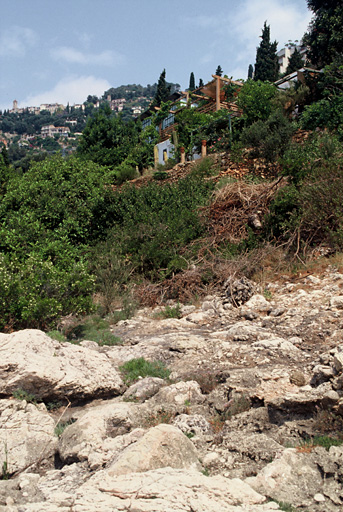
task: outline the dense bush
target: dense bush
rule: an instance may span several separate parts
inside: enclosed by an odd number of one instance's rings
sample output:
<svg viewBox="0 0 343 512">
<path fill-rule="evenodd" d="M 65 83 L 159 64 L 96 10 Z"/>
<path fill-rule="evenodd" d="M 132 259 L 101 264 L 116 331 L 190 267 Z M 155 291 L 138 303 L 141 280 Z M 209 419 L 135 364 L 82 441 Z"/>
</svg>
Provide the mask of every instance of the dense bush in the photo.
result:
<svg viewBox="0 0 343 512">
<path fill-rule="evenodd" d="M 343 93 L 339 94 L 336 94 L 329 98 L 324 98 L 310 105 L 306 106 L 301 116 L 301 127 L 308 130 L 313 130 L 316 128 L 323 128 L 327 127 L 331 130 L 336 129 L 343 126 Z"/>
<path fill-rule="evenodd" d="M 272 101 L 278 91 L 273 84 L 266 82 L 248 80 L 244 85 L 238 94 L 237 102 L 239 107 L 243 110 L 243 118 L 246 126 L 248 126 L 254 122 L 260 120 L 266 120 L 272 112 L 273 108 L 273 103 Z"/>
<path fill-rule="evenodd" d="M 294 130 L 291 124 L 280 111 L 275 112 L 265 121 L 260 120 L 247 127 L 243 130 L 241 140 L 247 146 L 253 148 L 253 157 L 260 157 L 264 158 L 269 162 L 273 162 L 280 156 L 281 156 L 290 142 L 291 136 Z"/>
</svg>

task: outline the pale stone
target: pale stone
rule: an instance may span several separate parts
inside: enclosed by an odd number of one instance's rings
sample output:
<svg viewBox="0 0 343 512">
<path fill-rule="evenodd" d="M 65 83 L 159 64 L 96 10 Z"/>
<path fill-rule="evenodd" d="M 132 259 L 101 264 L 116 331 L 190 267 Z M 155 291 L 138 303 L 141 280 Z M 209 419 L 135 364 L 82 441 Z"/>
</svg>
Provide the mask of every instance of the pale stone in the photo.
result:
<svg viewBox="0 0 343 512">
<path fill-rule="evenodd" d="M 185 468 L 193 467 L 200 470 L 201 466 L 198 459 L 198 455 L 192 442 L 177 428 L 170 425 L 162 424 L 150 429 L 143 437 L 123 451 L 111 464 L 108 472 L 109 476 L 148 471 L 162 467 Z"/>
<path fill-rule="evenodd" d="M 24 469 L 37 463 L 38 465 L 43 459 L 52 458 L 57 449 L 57 439 L 54 433 L 55 424 L 53 420 L 46 411 L 39 411 L 36 406 L 25 401 L 11 400 L 0 400 L 0 471 L 2 471 L 3 464 L 7 462 L 7 471 L 11 474 Z"/>
<path fill-rule="evenodd" d="M 119 394 L 123 386 L 121 377 L 105 355 L 86 348 L 68 343 L 63 343 L 53 340 L 40 330 L 29 329 L 2 336 L 0 337 L 0 393 L 9 395 L 19 388 L 34 394 L 37 398 L 66 397 L 80 398 Z"/>
</svg>

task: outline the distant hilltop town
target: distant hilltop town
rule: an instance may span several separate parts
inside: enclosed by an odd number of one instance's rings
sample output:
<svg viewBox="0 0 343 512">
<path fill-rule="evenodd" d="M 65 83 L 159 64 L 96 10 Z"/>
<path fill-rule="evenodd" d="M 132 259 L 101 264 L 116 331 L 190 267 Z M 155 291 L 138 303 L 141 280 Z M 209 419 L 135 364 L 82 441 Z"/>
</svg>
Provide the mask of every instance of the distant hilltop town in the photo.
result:
<svg viewBox="0 0 343 512">
<path fill-rule="evenodd" d="M 29 106 L 31 107 L 18 108 L 18 101 L 14 99 L 13 104 L 13 108 L 8 113 L 21 114 L 27 112 L 36 114 L 40 114 L 43 111 L 48 111 L 52 114 L 58 111 L 63 111 L 67 108 L 64 105 L 56 103 L 50 104 L 42 104 L 38 107 Z M 86 105 L 80 104 L 74 104 L 72 108 L 75 109 L 79 109 L 84 110 Z"/>
</svg>

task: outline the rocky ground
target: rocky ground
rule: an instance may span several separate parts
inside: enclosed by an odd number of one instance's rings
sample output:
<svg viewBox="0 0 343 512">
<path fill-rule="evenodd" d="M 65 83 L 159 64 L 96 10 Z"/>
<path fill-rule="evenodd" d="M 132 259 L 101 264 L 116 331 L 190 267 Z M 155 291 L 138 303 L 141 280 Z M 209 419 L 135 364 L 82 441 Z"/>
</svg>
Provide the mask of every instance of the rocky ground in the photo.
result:
<svg viewBox="0 0 343 512">
<path fill-rule="evenodd" d="M 343 509 L 343 446 L 329 446 L 330 439 L 343 437 L 343 344 L 342 340 L 343 306 L 343 276 L 331 265 L 319 274 L 309 273 L 291 279 L 284 276 L 260 290 L 248 281 L 228 282 L 222 295 L 209 297 L 197 306 L 181 306 L 181 319 L 158 319 L 152 309 L 141 310 L 133 319 L 118 323 L 112 330 L 124 341 L 122 346 L 102 347 L 88 340 L 76 345 L 54 341 L 39 330 L 26 330 L 0 337 L 0 511 L 13 512 L 67 511 L 80 512 L 101 511 L 162 512 L 268 512 L 279 510 L 318 512 L 337 512 Z M 169 380 L 147 377 L 129 387 L 124 384 L 119 368 L 124 362 L 137 357 L 162 361 L 172 371 Z M 18 399 L 18 389 L 34 394 L 41 402 L 37 404 Z"/>
</svg>

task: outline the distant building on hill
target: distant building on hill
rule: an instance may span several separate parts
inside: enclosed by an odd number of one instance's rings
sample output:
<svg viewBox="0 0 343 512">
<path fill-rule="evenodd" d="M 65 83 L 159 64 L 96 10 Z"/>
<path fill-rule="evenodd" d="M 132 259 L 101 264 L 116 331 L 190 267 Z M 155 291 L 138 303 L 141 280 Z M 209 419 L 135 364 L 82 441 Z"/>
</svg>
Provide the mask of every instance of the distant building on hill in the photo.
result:
<svg viewBox="0 0 343 512">
<path fill-rule="evenodd" d="M 306 58 L 307 48 L 303 46 L 286 46 L 286 47 L 277 52 L 278 59 L 279 65 L 279 70 L 281 74 L 285 73 L 291 56 L 294 52 L 296 48 L 297 49 L 301 56 L 303 60 L 305 65 Z"/>
<path fill-rule="evenodd" d="M 49 137 L 53 137 L 56 135 L 64 137 L 68 137 L 68 136 L 70 132 L 70 128 L 68 127 L 56 127 L 53 125 L 46 125 L 41 128 L 41 136 L 44 138 Z"/>
</svg>

